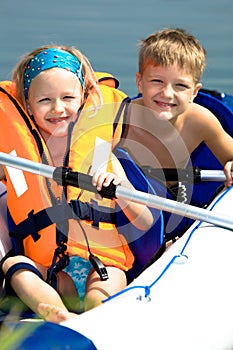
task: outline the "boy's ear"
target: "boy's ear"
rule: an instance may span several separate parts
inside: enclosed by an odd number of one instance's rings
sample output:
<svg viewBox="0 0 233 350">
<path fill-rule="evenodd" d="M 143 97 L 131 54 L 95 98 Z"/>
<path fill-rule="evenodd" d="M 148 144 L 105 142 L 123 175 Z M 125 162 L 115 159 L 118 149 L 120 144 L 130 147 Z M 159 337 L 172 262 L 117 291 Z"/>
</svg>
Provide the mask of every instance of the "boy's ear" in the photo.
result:
<svg viewBox="0 0 233 350">
<path fill-rule="evenodd" d="M 196 84 L 195 88 L 194 88 L 192 100 L 193 102 L 193 100 L 197 95 L 199 90 L 201 89 L 202 85 L 203 84 L 200 83 Z"/>
<path fill-rule="evenodd" d="M 138 92 L 141 93 L 142 93 L 141 80 L 141 74 L 138 72 L 136 72 L 136 85 L 138 89 Z"/>
</svg>

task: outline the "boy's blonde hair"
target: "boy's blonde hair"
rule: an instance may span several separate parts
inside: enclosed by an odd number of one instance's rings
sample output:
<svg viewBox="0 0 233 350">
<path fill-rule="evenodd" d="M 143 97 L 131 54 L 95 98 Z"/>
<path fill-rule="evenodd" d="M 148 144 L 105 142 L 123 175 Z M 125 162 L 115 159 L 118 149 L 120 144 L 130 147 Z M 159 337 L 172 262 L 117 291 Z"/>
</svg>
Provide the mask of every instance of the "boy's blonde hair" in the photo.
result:
<svg viewBox="0 0 233 350">
<path fill-rule="evenodd" d="M 31 52 L 23 56 L 22 58 L 15 67 L 14 71 L 13 69 L 12 79 L 15 85 L 16 91 L 16 96 L 20 103 L 26 108 L 26 103 L 24 91 L 24 74 L 25 70 L 29 62 L 40 52 L 52 48 L 63 50 L 68 52 L 74 56 L 80 61 L 81 65 L 81 69 L 83 73 L 84 79 L 83 93 L 82 100 L 84 104 L 86 100 L 90 93 L 94 106 L 98 106 L 102 104 L 102 95 L 97 83 L 97 79 L 90 63 L 86 56 L 80 51 L 74 47 L 63 46 L 53 45 L 46 45 L 35 49 Z"/>
<path fill-rule="evenodd" d="M 176 63 L 182 68 L 193 75 L 194 81 L 196 83 L 200 82 L 205 67 L 206 51 L 195 37 L 187 32 L 183 29 L 177 28 L 175 29 L 169 28 L 154 33 L 139 42 L 139 73 L 142 74 L 147 64 L 150 64 L 166 66 L 170 66 Z"/>
</svg>

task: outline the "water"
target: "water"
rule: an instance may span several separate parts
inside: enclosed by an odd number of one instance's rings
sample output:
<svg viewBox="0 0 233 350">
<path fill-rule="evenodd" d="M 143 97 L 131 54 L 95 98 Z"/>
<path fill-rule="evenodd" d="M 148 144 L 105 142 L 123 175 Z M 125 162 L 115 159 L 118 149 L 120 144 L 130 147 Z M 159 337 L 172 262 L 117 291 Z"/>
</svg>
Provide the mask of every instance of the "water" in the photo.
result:
<svg viewBox="0 0 233 350">
<path fill-rule="evenodd" d="M 132 96 L 137 93 L 135 85 L 135 74 L 137 66 L 138 41 L 153 32 L 166 27 L 180 27 L 184 28 L 196 36 L 207 50 L 207 67 L 202 80 L 204 88 L 217 89 L 233 95 L 232 79 L 233 75 L 233 65 L 232 61 L 233 51 L 233 22 L 232 18 L 233 12 L 233 0 L 227 0 L 134 0 L 84 0 L 68 0 L 64 1 L 46 0 L 33 1 L 23 0 L 1 0 L 0 13 L 0 45 L 1 49 L 0 62 L 0 80 L 11 79 L 11 71 L 22 54 L 44 44 L 52 43 L 74 45 L 81 49 L 90 60 L 95 70 L 112 72 L 120 81 L 120 88 Z"/>
</svg>

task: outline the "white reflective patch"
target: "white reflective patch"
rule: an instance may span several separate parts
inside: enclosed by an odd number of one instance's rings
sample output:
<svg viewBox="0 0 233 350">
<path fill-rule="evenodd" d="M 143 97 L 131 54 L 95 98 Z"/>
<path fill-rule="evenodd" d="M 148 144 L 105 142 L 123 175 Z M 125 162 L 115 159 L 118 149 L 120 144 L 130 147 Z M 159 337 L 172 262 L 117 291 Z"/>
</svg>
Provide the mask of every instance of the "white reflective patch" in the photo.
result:
<svg viewBox="0 0 233 350">
<path fill-rule="evenodd" d="M 110 154 L 112 145 L 108 142 L 98 137 L 96 137 L 95 143 L 95 147 L 93 156 L 92 165 L 90 172 L 90 175 L 92 175 L 96 172 L 106 172 Z"/>
<path fill-rule="evenodd" d="M 17 169 L 12 167 L 6 166 L 8 174 L 15 190 L 17 197 L 19 197 L 28 190 L 28 188 L 25 177 L 22 170 Z M 13 151 L 9 153 L 14 156 L 17 156 L 16 152 L 14 149 Z"/>
</svg>

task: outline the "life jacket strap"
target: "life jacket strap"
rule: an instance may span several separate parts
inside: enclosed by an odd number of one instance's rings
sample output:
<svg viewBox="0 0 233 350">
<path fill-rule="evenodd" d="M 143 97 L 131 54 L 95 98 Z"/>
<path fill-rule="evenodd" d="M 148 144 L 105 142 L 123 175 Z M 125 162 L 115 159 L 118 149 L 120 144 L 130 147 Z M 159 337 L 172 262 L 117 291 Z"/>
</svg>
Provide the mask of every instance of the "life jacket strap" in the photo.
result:
<svg viewBox="0 0 233 350">
<path fill-rule="evenodd" d="M 62 243 L 60 243 L 60 245 L 55 249 L 52 263 L 50 267 L 47 272 L 47 277 L 46 282 L 52 286 L 56 291 L 57 289 L 57 273 L 62 270 L 67 266 L 69 265 L 70 261 L 69 256 L 66 252 L 67 248 L 66 244 Z"/>
<path fill-rule="evenodd" d="M 40 238 L 39 231 L 55 223 L 58 225 L 70 219 L 83 220 L 93 221 L 93 226 L 97 228 L 99 227 L 99 222 L 115 223 L 116 221 L 114 209 L 103 206 L 99 206 L 97 202 L 93 201 L 90 203 L 83 203 L 78 200 L 71 200 L 70 203 L 57 205 L 44 209 L 36 213 L 35 214 L 33 210 L 29 213 L 27 218 L 17 225 L 15 225 L 10 231 L 10 236 L 15 238 L 20 236 L 20 239 L 23 239 L 30 235 L 31 235 L 35 242 Z"/>
</svg>

